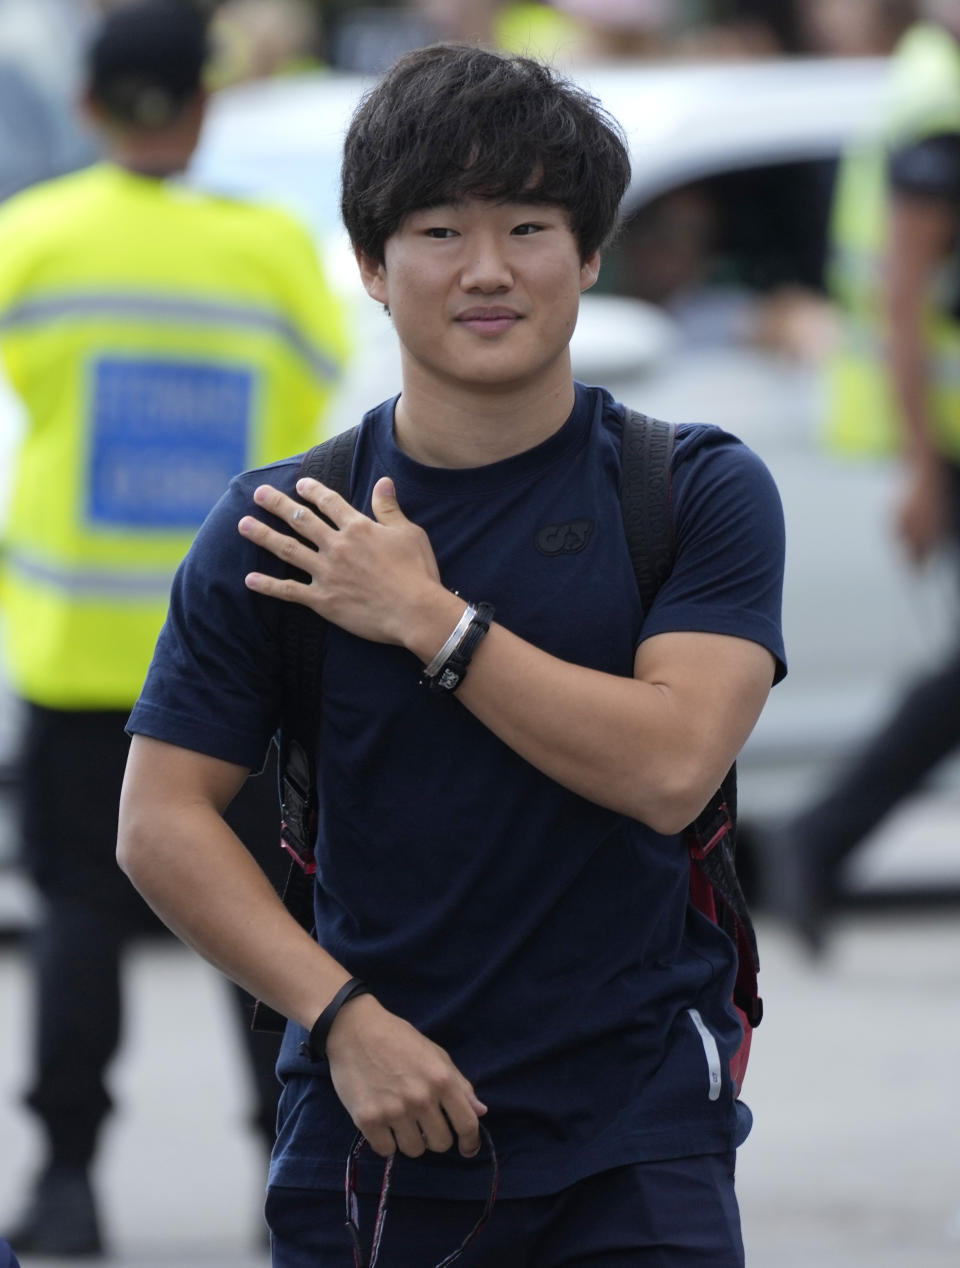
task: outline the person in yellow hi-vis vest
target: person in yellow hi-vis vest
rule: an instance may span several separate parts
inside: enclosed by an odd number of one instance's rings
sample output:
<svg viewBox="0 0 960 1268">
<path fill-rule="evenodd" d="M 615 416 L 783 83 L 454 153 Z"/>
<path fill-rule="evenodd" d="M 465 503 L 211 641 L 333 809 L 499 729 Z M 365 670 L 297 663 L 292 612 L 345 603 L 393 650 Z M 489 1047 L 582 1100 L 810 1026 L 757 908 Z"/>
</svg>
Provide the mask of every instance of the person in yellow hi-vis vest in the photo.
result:
<svg viewBox="0 0 960 1268">
<path fill-rule="evenodd" d="M 203 121 L 206 31 L 196 9 L 175 0 L 137 0 L 105 16 L 89 48 L 87 107 L 104 140 L 105 162 L 19 194 L 0 209 L 0 353 L 6 375 L 25 406 L 26 432 L 19 451 L 3 540 L 0 616 L 6 675 L 24 707 L 23 832 L 26 865 L 44 900 L 33 949 L 37 989 L 34 1069 L 28 1100 L 45 1128 L 49 1153 L 17 1227 L 6 1234 L 18 1253 L 82 1254 L 98 1252 L 103 1240 L 89 1173 L 100 1127 L 111 1105 L 103 1074 L 117 1046 L 120 1022 L 119 968 L 123 944 L 153 918 L 114 862 L 117 808 L 128 744 L 123 725 L 140 690 L 167 606 L 170 579 L 204 517 L 232 474 L 315 443 L 344 355 L 344 321 L 305 231 L 280 211 L 201 194 L 175 179 L 188 165 Z M 268 774 L 249 783 L 232 808 L 239 832 L 259 858 L 277 854 L 276 789 Z M 275 1122 L 274 1042 L 259 1035 L 250 1039 L 258 1090 L 257 1124 L 269 1142 Z"/>
<path fill-rule="evenodd" d="M 837 451 L 858 454 L 897 451 L 902 467 L 902 491 L 896 510 L 896 528 L 909 557 L 919 565 L 944 543 L 960 537 L 960 90 L 960 13 L 956 4 L 932 4 L 930 19 L 908 29 L 894 53 L 889 114 L 875 144 L 857 150 L 840 166 L 833 217 L 833 282 L 846 313 L 846 337 L 831 366 L 828 437 Z M 777 832 L 770 844 L 769 905 L 791 924 L 812 952 L 821 949 L 841 865 L 867 835 L 933 768 L 960 745 L 960 637 L 948 656 L 910 689 L 880 730 L 869 738 L 821 799 Z"/>
</svg>

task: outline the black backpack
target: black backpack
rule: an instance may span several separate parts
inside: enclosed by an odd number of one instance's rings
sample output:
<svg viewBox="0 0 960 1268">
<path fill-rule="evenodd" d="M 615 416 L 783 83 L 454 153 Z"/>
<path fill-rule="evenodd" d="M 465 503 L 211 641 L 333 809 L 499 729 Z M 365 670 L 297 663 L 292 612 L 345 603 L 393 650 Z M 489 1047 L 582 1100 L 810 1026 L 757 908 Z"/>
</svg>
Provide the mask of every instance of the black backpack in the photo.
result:
<svg viewBox="0 0 960 1268">
<path fill-rule="evenodd" d="M 282 724 L 278 736 L 278 771 L 281 812 L 281 845 L 293 859 L 282 898 L 290 911 L 309 932 L 313 927 L 314 844 L 317 822 L 316 753 L 321 697 L 321 678 L 327 622 L 309 608 L 284 603 L 281 630 L 283 666 Z M 755 932 L 735 867 L 737 792 L 734 765 L 707 806 L 683 834 L 691 859 L 690 901 L 724 929 L 736 946 L 739 965 L 732 999 L 743 1019 L 744 1038 L 730 1068 L 738 1092 L 746 1067 L 752 1032 L 763 1016 L 757 981 L 759 962 Z M 644 613 L 649 612 L 657 592 L 672 569 L 675 551 L 671 472 L 676 427 L 625 408 L 622 438 L 621 506 L 628 545 Z M 315 478 L 347 498 L 359 427 L 354 427 L 309 450 L 302 460 L 299 476 Z M 254 1029 L 282 1030 L 286 1019 L 259 1001 L 254 1014 Z"/>
</svg>

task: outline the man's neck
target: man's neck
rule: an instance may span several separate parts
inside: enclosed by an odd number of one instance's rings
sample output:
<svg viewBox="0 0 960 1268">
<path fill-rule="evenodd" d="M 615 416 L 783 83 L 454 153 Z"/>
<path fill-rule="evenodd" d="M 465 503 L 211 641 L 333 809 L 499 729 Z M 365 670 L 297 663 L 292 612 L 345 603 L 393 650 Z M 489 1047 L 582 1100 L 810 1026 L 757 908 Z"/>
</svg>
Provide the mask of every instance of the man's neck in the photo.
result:
<svg viewBox="0 0 960 1268">
<path fill-rule="evenodd" d="M 197 145 L 203 116 L 201 99 L 194 106 L 186 109 L 168 125 L 156 130 L 129 126 L 107 125 L 103 127 L 103 145 L 106 158 L 118 166 L 133 173 L 162 179 L 178 175 L 187 170 Z"/>
<path fill-rule="evenodd" d="M 117 166 L 136 175 L 164 179 L 180 175 L 187 168 L 192 153 L 179 147 L 120 145 L 114 145 L 108 153 L 109 160 Z"/>
<path fill-rule="evenodd" d="M 403 390 L 396 407 L 394 427 L 397 446 L 409 457 L 427 466 L 458 468 L 485 466 L 514 456 L 547 440 L 563 426 L 573 409 L 575 398 L 573 382 L 568 373 L 546 389 L 542 383 L 513 391 L 483 392 L 412 383 L 405 373 Z"/>
</svg>

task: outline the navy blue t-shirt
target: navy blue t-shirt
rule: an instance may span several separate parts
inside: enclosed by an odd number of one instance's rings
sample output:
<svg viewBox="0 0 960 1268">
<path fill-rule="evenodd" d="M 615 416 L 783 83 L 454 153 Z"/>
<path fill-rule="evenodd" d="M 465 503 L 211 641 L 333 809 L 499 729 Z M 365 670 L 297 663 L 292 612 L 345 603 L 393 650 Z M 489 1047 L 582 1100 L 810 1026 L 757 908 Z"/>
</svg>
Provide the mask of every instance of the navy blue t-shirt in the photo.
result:
<svg viewBox="0 0 960 1268">
<path fill-rule="evenodd" d="M 736 956 L 726 935 L 688 905 L 688 859 L 682 842 L 569 792 L 514 753 L 452 697 L 436 696 L 418 687 L 420 664 L 406 649 L 368 642 L 331 626 L 324 665 L 316 912 L 319 941 L 349 972 L 368 983 L 380 1001 L 447 1049 L 490 1109 L 486 1121 L 502 1160 L 502 1195 L 514 1197 L 553 1192 L 597 1171 L 636 1161 L 730 1150 L 744 1134 L 727 1068 L 742 1034 L 730 1001 Z M 755 453 L 718 428 L 681 426 L 672 470 L 677 561 L 646 620 L 640 608 L 618 501 L 619 408 L 603 390 L 577 385 L 575 409 L 558 433 L 531 450 L 482 468 L 444 469 L 422 466 L 399 451 L 393 437 L 393 400 L 364 418 L 352 475 L 352 502 L 369 513 L 372 486 L 383 474 L 394 478 L 401 508 L 429 534 L 445 586 L 496 606 L 496 621 L 535 645 L 571 662 L 630 678 L 640 637 L 681 629 L 739 636 L 766 646 L 784 671 L 780 621 L 784 529 L 778 493 Z M 236 531 L 258 484 L 266 481 L 292 492 L 299 462 L 295 458 L 237 478 L 209 517 L 176 578 L 168 619 L 129 730 L 257 769 L 278 722 L 280 671 L 277 634 L 280 603 L 246 590 L 244 573 L 282 568 Z M 338 1189 L 354 1130 L 325 1070 L 298 1056 L 303 1028 L 289 1024 L 278 1064 L 284 1084 L 272 1184 Z M 454 1152 L 397 1164 L 395 1191 L 455 1197 L 481 1195 L 487 1182 L 484 1160 L 465 1161 Z M 372 1158 L 361 1182 L 378 1183 L 380 1161 Z"/>
</svg>

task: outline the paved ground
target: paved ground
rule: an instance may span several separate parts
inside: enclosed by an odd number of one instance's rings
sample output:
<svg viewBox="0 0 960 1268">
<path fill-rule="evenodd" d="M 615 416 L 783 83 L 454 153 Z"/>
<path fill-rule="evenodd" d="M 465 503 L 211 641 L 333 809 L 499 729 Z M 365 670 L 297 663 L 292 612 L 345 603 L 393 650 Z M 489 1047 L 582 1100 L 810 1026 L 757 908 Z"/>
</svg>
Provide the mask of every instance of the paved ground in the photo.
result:
<svg viewBox="0 0 960 1268">
<path fill-rule="evenodd" d="M 755 1131 L 740 1153 L 739 1184 L 750 1268 L 955 1268 L 960 1261 L 960 912 L 905 916 L 854 914 L 845 919 L 828 964 L 813 970 L 776 928 L 760 925 L 767 1018 L 756 1037 L 746 1092 L 756 1116 Z M 242 1124 L 245 1091 L 225 994 L 213 972 L 173 945 L 138 951 L 130 970 L 128 1037 L 113 1078 L 120 1110 L 106 1138 L 99 1174 L 114 1255 L 109 1264 L 132 1268 L 266 1268 L 266 1256 L 255 1252 L 262 1186 L 261 1160 Z M 28 1007 L 22 963 L 17 948 L 7 947 L 0 960 L 0 1228 L 13 1211 L 37 1154 L 32 1124 L 15 1103 L 24 1072 L 23 1031 Z M 53 1262 L 28 1258 L 22 1268 L 52 1268 Z"/>
</svg>

